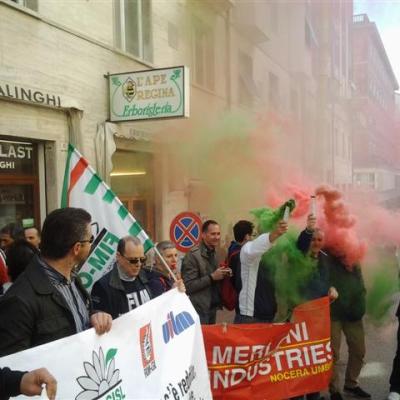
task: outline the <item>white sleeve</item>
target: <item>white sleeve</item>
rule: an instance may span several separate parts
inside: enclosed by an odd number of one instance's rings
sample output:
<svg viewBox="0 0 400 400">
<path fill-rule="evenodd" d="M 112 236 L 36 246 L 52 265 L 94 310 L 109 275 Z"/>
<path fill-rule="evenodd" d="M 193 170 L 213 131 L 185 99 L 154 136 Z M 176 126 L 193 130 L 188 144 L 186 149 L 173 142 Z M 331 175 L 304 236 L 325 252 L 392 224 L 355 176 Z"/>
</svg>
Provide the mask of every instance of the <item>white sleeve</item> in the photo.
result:
<svg viewBox="0 0 400 400">
<path fill-rule="evenodd" d="M 240 256 L 241 262 L 245 263 L 256 257 L 259 257 L 271 248 L 272 246 L 269 239 L 269 233 L 264 233 L 266 234 L 262 234 L 255 239 L 244 244 L 241 250 Z"/>
</svg>

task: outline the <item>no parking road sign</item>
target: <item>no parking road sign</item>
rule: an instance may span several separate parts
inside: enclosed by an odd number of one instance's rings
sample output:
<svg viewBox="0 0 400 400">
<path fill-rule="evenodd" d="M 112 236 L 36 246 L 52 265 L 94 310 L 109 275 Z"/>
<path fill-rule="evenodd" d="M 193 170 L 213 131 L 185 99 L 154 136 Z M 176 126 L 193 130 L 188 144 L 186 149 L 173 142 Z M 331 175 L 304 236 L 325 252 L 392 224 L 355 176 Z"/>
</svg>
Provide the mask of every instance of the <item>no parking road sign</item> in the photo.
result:
<svg viewBox="0 0 400 400">
<path fill-rule="evenodd" d="M 177 249 L 182 252 L 188 252 L 189 250 L 200 242 L 200 237 L 202 222 L 199 216 L 192 212 L 182 212 L 175 217 L 171 223 L 170 228 L 170 237 L 171 241 L 175 243 Z"/>
</svg>

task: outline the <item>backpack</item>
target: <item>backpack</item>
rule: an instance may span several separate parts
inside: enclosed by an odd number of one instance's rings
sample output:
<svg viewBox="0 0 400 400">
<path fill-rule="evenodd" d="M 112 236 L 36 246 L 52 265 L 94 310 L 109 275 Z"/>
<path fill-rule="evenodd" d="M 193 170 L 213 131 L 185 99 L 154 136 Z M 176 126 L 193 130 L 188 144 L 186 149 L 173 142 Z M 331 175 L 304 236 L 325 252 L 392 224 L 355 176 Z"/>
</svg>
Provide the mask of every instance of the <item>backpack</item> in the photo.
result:
<svg viewBox="0 0 400 400">
<path fill-rule="evenodd" d="M 229 256 L 226 260 L 225 264 L 232 269 L 232 277 L 227 277 L 222 280 L 221 285 L 221 299 L 223 307 L 230 311 L 234 310 L 236 308 L 238 301 L 238 296 L 241 289 L 240 264 L 240 249 L 235 249 Z"/>
</svg>

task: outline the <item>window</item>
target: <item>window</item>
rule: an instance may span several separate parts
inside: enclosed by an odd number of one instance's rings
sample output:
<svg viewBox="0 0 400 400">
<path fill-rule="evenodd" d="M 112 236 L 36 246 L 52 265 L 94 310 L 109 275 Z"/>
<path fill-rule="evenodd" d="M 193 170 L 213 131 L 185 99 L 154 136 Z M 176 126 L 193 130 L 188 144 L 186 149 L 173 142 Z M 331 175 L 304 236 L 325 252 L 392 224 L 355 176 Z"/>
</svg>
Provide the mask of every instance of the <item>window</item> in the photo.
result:
<svg viewBox="0 0 400 400">
<path fill-rule="evenodd" d="M 306 6 L 305 13 L 305 40 L 306 46 L 310 49 L 311 49 L 318 46 L 318 44 L 313 26 L 313 20 L 311 4 L 308 0 L 305 6 Z"/>
<path fill-rule="evenodd" d="M 33 224 L 40 225 L 39 186 L 38 157 L 38 145 L 34 143 L 26 141 L 19 141 L 4 139 L 0 139 L 0 227 L 12 222 L 22 225 L 33 220 Z"/>
<path fill-rule="evenodd" d="M 115 0 L 115 29 L 116 47 L 146 61 L 151 62 L 153 61 L 151 26 L 151 5 L 150 0 Z"/>
<path fill-rule="evenodd" d="M 155 230 L 154 227 L 154 175 L 153 166 L 154 162 L 152 154 L 138 151 L 127 151 L 118 149 L 112 156 L 113 170 L 111 173 L 111 187 L 121 201 L 150 237 L 154 237 Z"/>
<path fill-rule="evenodd" d="M 179 31 L 176 25 L 170 22 L 168 22 L 168 43 L 170 47 L 176 49 L 174 50 L 178 50 L 179 46 Z"/>
<path fill-rule="evenodd" d="M 193 27 L 193 79 L 195 83 L 214 91 L 215 82 L 215 78 L 214 74 L 215 66 L 214 41 L 214 33 L 211 27 L 208 27 L 199 19 L 195 17 Z"/>
<path fill-rule="evenodd" d="M 269 73 L 269 104 L 278 110 L 280 101 L 279 100 L 280 96 L 279 91 L 279 79 L 274 73 L 270 72 Z"/>
<path fill-rule="evenodd" d="M 34 11 L 38 11 L 38 0 L 10 0 L 13 2 L 20 5 L 30 9 Z"/>
<path fill-rule="evenodd" d="M 256 94 L 256 88 L 253 79 L 253 61 L 251 57 L 245 53 L 239 50 L 239 69 L 238 92 L 238 100 L 241 105 L 250 106 L 253 102 L 253 98 Z"/>
</svg>

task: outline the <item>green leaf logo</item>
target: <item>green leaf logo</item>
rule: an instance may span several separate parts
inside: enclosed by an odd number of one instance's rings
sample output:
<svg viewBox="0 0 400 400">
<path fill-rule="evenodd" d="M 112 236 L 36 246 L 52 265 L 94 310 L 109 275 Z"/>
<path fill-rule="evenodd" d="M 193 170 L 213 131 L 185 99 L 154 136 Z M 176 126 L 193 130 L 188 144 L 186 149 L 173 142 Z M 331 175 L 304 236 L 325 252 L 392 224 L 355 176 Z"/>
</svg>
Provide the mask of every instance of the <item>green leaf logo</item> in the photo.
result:
<svg viewBox="0 0 400 400">
<path fill-rule="evenodd" d="M 119 81 L 118 77 L 112 77 L 112 81 L 113 85 L 117 86 L 121 86 L 121 82 Z"/>
<path fill-rule="evenodd" d="M 108 350 L 106 356 L 105 361 L 106 363 L 106 367 L 110 361 L 114 358 L 117 352 L 117 349 L 113 348 L 112 348 Z"/>
<path fill-rule="evenodd" d="M 177 69 L 173 71 L 173 75 L 171 76 L 171 80 L 175 80 L 174 81 L 180 77 L 181 70 Z"/>
</svg>

